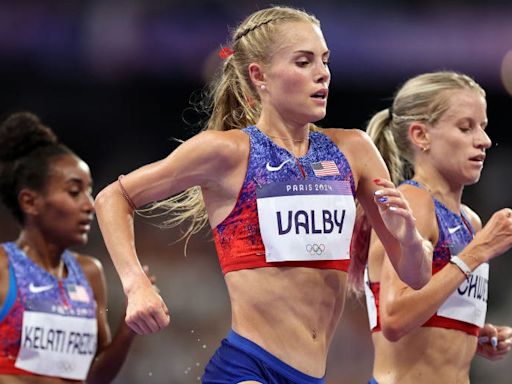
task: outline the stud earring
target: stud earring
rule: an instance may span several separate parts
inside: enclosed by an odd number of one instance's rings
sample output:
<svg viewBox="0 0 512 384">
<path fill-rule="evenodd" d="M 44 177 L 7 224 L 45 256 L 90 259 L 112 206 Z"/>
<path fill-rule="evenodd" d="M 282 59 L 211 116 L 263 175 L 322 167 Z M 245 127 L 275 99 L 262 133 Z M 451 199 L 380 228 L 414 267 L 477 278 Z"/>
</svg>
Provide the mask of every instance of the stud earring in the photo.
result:
<svg viewBox="0 0 512 384">
<path fill-rule="evenodd" d="M 261 84 L 260 87 L 261 90 L 265 90 L 266 88 L 264 84 Z"/>
</svg>

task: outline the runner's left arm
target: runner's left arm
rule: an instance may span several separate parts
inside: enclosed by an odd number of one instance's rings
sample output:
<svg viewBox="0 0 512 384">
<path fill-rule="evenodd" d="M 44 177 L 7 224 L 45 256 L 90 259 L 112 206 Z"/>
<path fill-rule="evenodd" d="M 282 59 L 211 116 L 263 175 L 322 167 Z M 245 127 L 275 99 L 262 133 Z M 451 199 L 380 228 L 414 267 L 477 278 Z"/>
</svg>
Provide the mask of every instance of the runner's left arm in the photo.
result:
<svg viewBox="0 0 512 384">
<path fill-rule="evenodd" d="M 384 247 L 392 265 L 402 280 L 414 289 L 419 289 L 430 280 L 432 268 L 432 245 L 429 241 L 424 239 L 417 229 L 414 215 L 405 198 L 390 180 L 390 175 L 383 160 L 374 144 L 367 134 L 359 130 L 351 130 L 350 135 L 344 134 L 344 138 L 350 142 L 344 145 L 345 152 L 351 157 L 351 165 L 357 184 L 357 198 L 364 210 L 365 214 Z"/>
</svg>

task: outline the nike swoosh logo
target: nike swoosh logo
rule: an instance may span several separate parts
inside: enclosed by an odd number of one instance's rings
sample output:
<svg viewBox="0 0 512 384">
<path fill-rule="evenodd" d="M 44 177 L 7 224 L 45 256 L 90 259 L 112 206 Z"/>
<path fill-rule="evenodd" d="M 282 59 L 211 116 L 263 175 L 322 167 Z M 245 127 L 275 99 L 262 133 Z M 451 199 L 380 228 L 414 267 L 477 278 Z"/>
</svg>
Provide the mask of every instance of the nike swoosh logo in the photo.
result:
<svg viewBox="0 0 512 384">
<path fill-rule="evenodd" d="M 272 166 L 269 161 L 268 163 L 267 161 L 266 165 L 266 169 L 271 172 L 273 172 L 281 170 L 286 163 L 291 162 L 291 159 L 287 159 L 279 165 L 277 166 Z"/>
<path fill-rule="evenodd" d="M 449 234 L 453 234 L 454 233 L 460 229 L 461 225 L 459 225 L 457 226 L 452 228 L 448 228 L 448 230 Z"/>
<path fill-rule="evenodd" d="M 53 284 L 40 286 L 36 286 L 32 283 L 30 283 L 29 287 L 29 291 L 33 293 L 40 293 L 48 290 L 53 288 Z"/>
</svg>

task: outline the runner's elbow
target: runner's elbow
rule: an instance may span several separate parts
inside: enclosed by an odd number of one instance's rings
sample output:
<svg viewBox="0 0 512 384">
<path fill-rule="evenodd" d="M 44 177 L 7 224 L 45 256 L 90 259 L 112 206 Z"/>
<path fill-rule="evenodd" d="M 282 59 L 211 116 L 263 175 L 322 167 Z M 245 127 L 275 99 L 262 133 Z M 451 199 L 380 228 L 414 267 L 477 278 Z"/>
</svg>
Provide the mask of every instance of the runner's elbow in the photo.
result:
<svg viewBox="0 0 512 384">
<path fill-rule="evenodd" d="M 381 320 L 381 327 L 384 337 L 388 340 L 392 342 L 396 342 L 406 335 L 407 331 L 403 324 L 398 319 L 391 317 L 387 317 L 383 316 Z"/>
<path fill-rule="evenodd" d="M 96 212 L 101 212 L 101 211 L 104 207 L 108 207 L 111 204 L 114 192 L 111 184 L 100 191 L 96 196 L 94 200 L 94 208 Z"/>
</svg>

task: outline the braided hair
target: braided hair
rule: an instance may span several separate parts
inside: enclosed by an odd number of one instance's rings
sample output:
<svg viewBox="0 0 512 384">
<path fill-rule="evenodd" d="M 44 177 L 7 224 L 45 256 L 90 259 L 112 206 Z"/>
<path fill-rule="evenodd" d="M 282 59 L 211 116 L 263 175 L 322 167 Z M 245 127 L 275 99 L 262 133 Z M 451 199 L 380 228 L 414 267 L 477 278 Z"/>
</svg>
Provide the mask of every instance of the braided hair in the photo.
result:
<svg viewBox="0 0 512 384">
<path fill-rule="evenodd" d="M 261 112 L 261 106 L 259 95 L 251 81 L 248 70 L 249 64 L 256 62 L 263 64 L 268 64 L 275 48 L 280 41 L 279 29 L 284 23 L 297 22 L 308 22 L 320 27 L 320 23 L 316 17 L 301 10 L 288 7 L 275 6 L 257 11 L 246 18 L 232 33 L 229 45 L 234 53 L 224 60 L 222 69 L 217 79 L 213 81 L 200 104 L 199 109 L 204 111 L 210 116 L 204 129 L 211 130 L 226 131 L 232 129 L 242 129 L 248 126 L 256 124 Z M 183 238 L 189 239 L 191 235 L 201 230 L 207 224 L 208 219 L 200 188 L 193 187 L 181 193 L 151 205 L 148 210 L 163 209 L 164 214 L 172 214 L 162 225 L 174 228 L 187 220 L 191 224 L 185 229 Z M 310 124 L 311 129 L 315 129 L 314 125 Z"/>
</svg>

